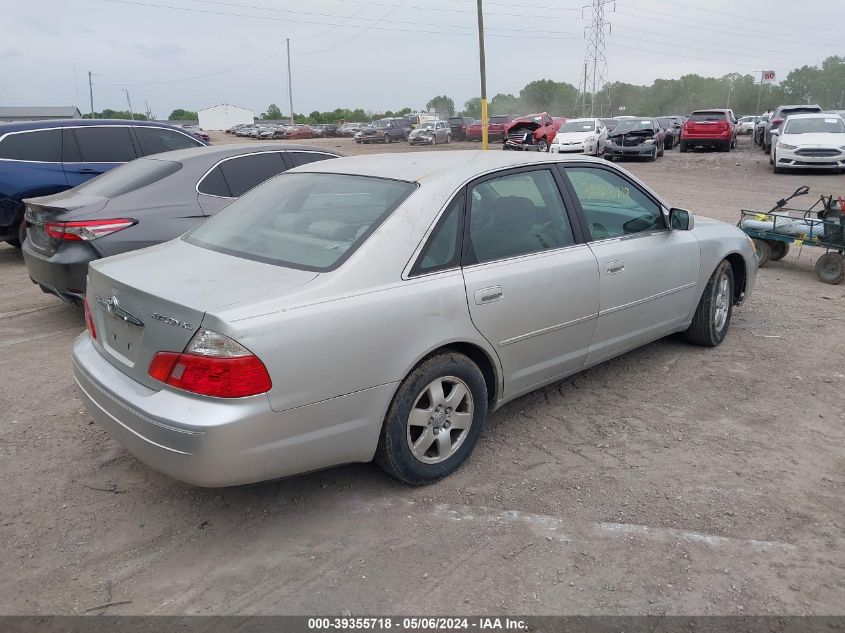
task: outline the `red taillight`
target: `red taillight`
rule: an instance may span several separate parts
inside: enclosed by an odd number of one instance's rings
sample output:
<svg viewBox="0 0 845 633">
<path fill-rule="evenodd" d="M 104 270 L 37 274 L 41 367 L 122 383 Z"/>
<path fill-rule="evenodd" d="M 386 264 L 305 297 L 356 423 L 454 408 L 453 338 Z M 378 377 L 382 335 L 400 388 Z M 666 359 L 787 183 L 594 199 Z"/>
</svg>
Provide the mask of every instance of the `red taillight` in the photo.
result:
<svg viewBox="0 0 845 633">
<path fill-rule="evenodd" d="M 773 119 L 770 123 L 771 123 L 772 127 L 778 127 L 783 123 L 784 119 L 778 118 L 777 119 Z"/>
<path fill-rule="evenodd" d="M 85 319 L 89 335 L 94 341 L 97 338 L 95 326 L 92 314 L 86 297 L 83 301 Z"/>
<path fill-rule="evenodd" d="M 133 219 L 122 218 L 118 219 L 110 219 L 85 221 L 51 222 L 45 223 L 44 229 L 49 237 L 60 240 L 79 241 L 90 241 L 119 231 L 132 226 L 137 222 Z"/>
<path fill-rule="evenodd" d="M 207 396 L 226 398 L 246 397 L 267 392 L 273 386 L 268 371 L 261 360 L 235 341 L 217 333 L 200 329 L 182 353 L 160 352 L 154 356 L 147 373 L 153 378 L 175 388 Z"/>
</svg>

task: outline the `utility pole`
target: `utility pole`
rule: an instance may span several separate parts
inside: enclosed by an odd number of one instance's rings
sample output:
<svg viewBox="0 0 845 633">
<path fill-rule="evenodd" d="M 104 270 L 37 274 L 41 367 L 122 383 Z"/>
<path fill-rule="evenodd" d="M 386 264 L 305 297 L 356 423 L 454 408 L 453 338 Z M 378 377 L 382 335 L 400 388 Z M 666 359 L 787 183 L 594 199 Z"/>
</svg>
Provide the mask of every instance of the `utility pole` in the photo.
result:
<svg viewBox="0 0 845 633">
<path fill-rule="evenodd" d="M 92 72 L 89 69 L 88 73 L 89 85 L 90 109 L 91 117 L 93 119 L 94 115 L 93 94 Z"/>
<path fill-rule="evenodd" d="M 145 106 L 147 118 L 149 121 L 151 118 L 151 111 L 149 107 L 148 102 L 149 101 L 145 100 Z"/>
<path fill-rule="evenodd" d="M 482 150 L 488 150 L 488 115 L 487 100 L 486 77 L 486 64 L 485 55 L 484 36 L 483 15 L 482 0 L 477 0 L 477 14 L 479 45 L 480 78 L 481 98 L 482 145 Z"/>
<path fill-rule="evenodd" d="M 587 82 L 588 66 L 585 61 L 584 68 L 583 88 L 582 97 L 582 118 L 586 117 L 586 108 Z"/>
<path fill-rule="evenodd" d="M 294 123 L 294 113 L 293 109 L 292 88 L 291 66 L 290 51 L 290 39 L 286 38 L 287 56 L 288 82 L 289 95 L 290 117 L 291 125 L 295 124 Z"/>
<path fill-rule="evenodd" d="M 582 18 L 584 9 L 592 9 L 592 19 L 589 31 L 585 63 L 592 71 L 590 117 L 595 116 L 596 102 L 596 96 L 608 82 L 608 70 L 606 54 L 605 33 L 611 27 L 605 16 L 605 6 L 612 3 L 616 6 L 614 0 L 592 0 L 592 4 L 582 8 Z"/>
<path fill-rule="evenodd" d="M 760 74 L 761 75 L 760 80 L 757 103 L 755 113 L 755 127 L 760 118 L 760 106 L 763 88 L 763 77 L 766 72 L 761 69 Z"/>
<path fill-rule="evenodd" d="M 733 84 L 733 80 L 729 80 L 729 88 L 728 92 L 726 108 L 730 110 L 730 103 Z"/>
<path fill-rule="evenodd" d="M 127 89 L 123 89 L 126 95 L 127 102 L 130 114 L 131 119 L 134 120 L 134 114 L 133 112 L 131 103 L 129 93 Z"/>
</svg>

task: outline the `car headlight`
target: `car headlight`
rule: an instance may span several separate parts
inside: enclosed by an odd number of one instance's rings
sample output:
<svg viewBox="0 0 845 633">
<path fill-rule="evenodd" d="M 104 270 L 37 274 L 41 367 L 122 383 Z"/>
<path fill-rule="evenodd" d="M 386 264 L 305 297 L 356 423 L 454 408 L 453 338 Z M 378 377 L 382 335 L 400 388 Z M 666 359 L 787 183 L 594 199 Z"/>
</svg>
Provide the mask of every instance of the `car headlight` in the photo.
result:
<svg viewBox="0 0 845 633">
<path fill-rule="evenodd" d="M 780 149 L 789 150 L 793 150 L 797 149 L 797 146 L 792 145 L 781 142 L 779 142 L 776 146 Z"/>
<path fill-rule="evenodd" d="M 593 142 L 596 140 L 596 136 L 592 135 L 590 136 L 588 136 L 585 140 L 585 142 Z"/>
<path fill-rule="evenodd" d="M 607 145 L 614 145 L 615 143 L 615 141 L 614 140 L 609 138 L 606 142 Z"/>
<path fill-rule="evenodd" d="M 644 142 L 644 144 L 648 145 L 653 144 L 655 143 L 655 139 L 646 139 Z"/>
</svg>

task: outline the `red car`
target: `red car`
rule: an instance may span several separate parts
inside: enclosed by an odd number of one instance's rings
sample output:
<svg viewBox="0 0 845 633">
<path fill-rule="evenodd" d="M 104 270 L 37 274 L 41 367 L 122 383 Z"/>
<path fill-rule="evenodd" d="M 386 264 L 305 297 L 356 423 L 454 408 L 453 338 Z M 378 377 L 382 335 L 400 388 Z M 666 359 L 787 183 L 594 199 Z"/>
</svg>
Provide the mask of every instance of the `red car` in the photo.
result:
<svg viewBox="0 0 845 633">
<path fill-rule="evenodd" d="M 731 109 L 713 109 L 692 112 L 682 128 L 679 147 L 681 152 L 685 152 L 695 147 L 711 147 L 727 153 L 731 148 L 736 147 L 737 135 L 736 117 Z"/>
<path fill-rule="evenodd" d="M 307 125 L 299 124 L 285 128 L 283 139 L 306 139 L 315 138 L 314 129 Z"/>
<path fill-rule="evenodd" d="M 566 117 L 551 117 L 548 113 L 544 112 L 522 117 L 514 120 L 508 125 L 503 145 L 503 150 L 533 150 L 547 152 L 559 129 L 566 122 Z"/>
<path fill-rule="evenodd" d="M 507 125 L 517 117 L 514 115 L 497 115 L 488 118 L 488 141 L 501 140 L 504 136 Z M 482 125 L 480 120 L 476 120 L 466 127 L 466 140 L 475 141 L 482 141 Z"/>
</svg>

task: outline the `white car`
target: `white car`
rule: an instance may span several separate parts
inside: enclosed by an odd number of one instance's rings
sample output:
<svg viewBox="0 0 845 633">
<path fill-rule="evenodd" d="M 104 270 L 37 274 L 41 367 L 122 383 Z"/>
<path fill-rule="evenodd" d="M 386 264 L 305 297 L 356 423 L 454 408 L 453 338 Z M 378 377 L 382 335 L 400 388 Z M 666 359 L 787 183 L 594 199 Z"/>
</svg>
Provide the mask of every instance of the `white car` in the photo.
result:
<svg viewBox="0 0 845 633">
<path fill-rule="evenodd" d="M 780 173 L 786 169 L 818 169 L 845 170 L 845 120 L 837 114 L 825 113 L 791 114 L 779 129 L 773 131 L 774 138 L 771 149 L 770 160 L 775 173 Z"/>
<path fill-rule="evenodd" d="M 597 118 L 568 119 L 559 129 L 550 147 L 550 153 L 560 153 L 577 152 L 595 156 L 599 156 L 603 154 L 608 134 L 606 126 Z"/>
<path fill-rule="evenodd" d="M 753 116 L 744 116 L 739 119 L 737 125 L 737 135 L 751 135 L 753 132 L 757 122 L 757 117 Z"/>
</svg>

